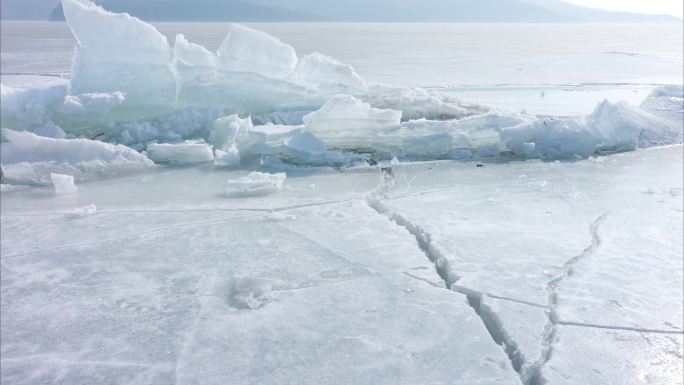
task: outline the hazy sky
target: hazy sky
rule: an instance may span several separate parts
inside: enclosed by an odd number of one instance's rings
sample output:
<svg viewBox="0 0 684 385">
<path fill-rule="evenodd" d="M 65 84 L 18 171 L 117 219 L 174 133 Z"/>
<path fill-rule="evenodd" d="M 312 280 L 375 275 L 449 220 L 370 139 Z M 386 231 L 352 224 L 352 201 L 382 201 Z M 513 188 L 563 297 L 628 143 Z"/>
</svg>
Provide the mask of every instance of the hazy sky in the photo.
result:
<svg viewBox="0 0 684 385">
<path fill-rule="evenodd" d="M 682 17 L 683 13 L 684 3 L 682 0 L 565 0 L 565 1 L 579 5 L 598 8 L 615 11 L 627 11 L 640 13 L 663 14 L 668 14 Z"/>
</svg>

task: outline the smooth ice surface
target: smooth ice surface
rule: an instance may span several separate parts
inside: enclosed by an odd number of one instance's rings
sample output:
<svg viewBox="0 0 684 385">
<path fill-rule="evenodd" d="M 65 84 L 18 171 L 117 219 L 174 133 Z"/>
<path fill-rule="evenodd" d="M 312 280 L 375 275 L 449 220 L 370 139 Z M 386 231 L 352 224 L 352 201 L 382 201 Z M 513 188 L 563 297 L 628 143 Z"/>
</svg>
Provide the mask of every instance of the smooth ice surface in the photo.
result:
<svg viewBox="0 0 684 385">
<path fill-rule="evenodd" d="M 554 355 L 547 365 L 543 372 L 548 384 L 566 384 L 573 385 L 601 383 L 616 383 L 628 385 L 636 384 L 681 385 L 684 381 L 681 376 L 684 366 L 682 361 L 683 351 L 683 335 L 670 335 L 638 333 L 615 330 L 605 330 L 566 326 L 562 326 L 558 334 L 558 340 Z"/>
</svg>

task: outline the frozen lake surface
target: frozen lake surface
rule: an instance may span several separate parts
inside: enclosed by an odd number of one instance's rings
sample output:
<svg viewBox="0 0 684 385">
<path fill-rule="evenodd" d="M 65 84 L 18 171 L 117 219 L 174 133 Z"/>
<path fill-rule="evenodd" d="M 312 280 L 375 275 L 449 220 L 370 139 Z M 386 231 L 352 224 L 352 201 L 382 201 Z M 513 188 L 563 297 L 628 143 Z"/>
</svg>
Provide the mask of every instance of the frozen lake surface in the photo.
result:
<svg viewBox="0 0 684 385">
<path fill-rule="evenodd" d="M 49 187 L 7 192 L 2 195 L 2 379 L 6 383 L 277 384 L 359 383 L 512 384 L 546 379 L 548 384 L 682 384 L 682 146 L 673 146 L 567 163 L 533 161 L 484 164 L 449 162 L 395 164 L 383 177 L 378 169 L 289 171 L 283 192 L 263 197 L 226 198 L 224 180 L 244 175 L 242 171 L 216 172 L 205 167 L 161 170 L 138 176 L 83 184 L 76 195 L 55 196 Z"/>
<path fill-rule="evenodd" d="M 684 350 L 684 153 L 682 138 L 684 109 L 682 29 L 680 25 L 250 24 L 254 29 L 224 24 L 160 23 L 153 25 L 104 12 L 81 0 L 64 0 L 66 15 L 79 42 L 73 64 L 75 38 L 66 23 L 2 22 L 2 185 L 0 205 L 0 382 L 11 384 L 494 384 L 553 385 L 633 384 L 682 385 Z"/>
<path fill-rule="evenodd" d="M 446 88 L 465 99 L 516 111 L 524 109 L 532 113 L 559 115 L 575 115 L 591 112 L 597 103 L 607 98 L 612 101 L 626 100 L 637 106 L 657 84 L 682 84 L 684 72 L 682 26 L 675 24 L 646 25 L 637 24 L 392 24 L 250 23 L 252 27 L 268 32 L 291 44 L 301 55 L 318 51 L 351 65 L 369 81 L 405 86 Z M 19 22 L 5 21 L 2 25 L 2 84 L 17 85 L 42 80 L 25 74 L 45 74 L 53 76 L 69 76 L 75 42 L 67 24 L 60 22 Z M 228 31 L 228 23 L 153 23 L 171 41 L 176 33 L 183 33 L 190 40 L 213 50 L 217 49 Z"/>
</svg>

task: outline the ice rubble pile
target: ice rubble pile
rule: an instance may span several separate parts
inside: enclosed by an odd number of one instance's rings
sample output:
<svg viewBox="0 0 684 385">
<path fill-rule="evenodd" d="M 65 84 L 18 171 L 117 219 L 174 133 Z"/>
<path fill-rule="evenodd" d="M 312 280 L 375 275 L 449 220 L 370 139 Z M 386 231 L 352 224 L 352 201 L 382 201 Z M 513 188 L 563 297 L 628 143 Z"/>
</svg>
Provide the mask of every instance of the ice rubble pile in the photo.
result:
<svg viewBox="0 0 684 385">
<path fill-rule="evenodd" d="M 5 140 L 0 146 L 0 159 L 2 164 L 5 181 L 15 184 L 34 185 L 34 184 L 49 185 L 53 183 L 52 174 L 67 174 L 79 181 L 89 180 L 120 176 L 146 170 L 154 167 L 154 163 L 142 154 L 128 147 L 121 145 L 115 145 L 102 142 L 84 139 L 58 139 L 38 136 L 32 133 L 3 129 L 2 134 Z"/>
<path fill-rule="evenodd" d="M 3 103 L 3 119 L 12 118 L 24 121 L 23 117 L 32 111 L 36 120 L 51 120 L 73 133 L 87 136 L 104 125 L 110 131 L 121 127 L 109 127 L 112 123 L 156 119 L 186 108 L 222 110 L 222 115 L 235 113 L 255 115 L 289 111 L 312 111 L 338 93 L 350 94 L 383 107 L 394 105 L 405 110 L 405 117 L 464 117 L 471 107 L 454 98 L 423 90 L 413 90 L 369 84 L 348 65 L 316 52 L 299 58 L 292 47 L 267 34 L 239 25 L 231 25 L 228 35 L 215 53 L 189 41 L 181 34 L 176 36 L 173 46 L 152 26 L 126 14 L 111 13 L 86 0 L 63 0 L 64 13 L 77 42 L 74 56 L 69 90 L 63 85 L 51 93 L 45 104 L 28 95 L 12 95 L 21 91 L 7 87 L 3 88 L 3 99 L 11 99 L 12 103 Z M 34 111 L 33 105 L 45 106 L 46 111 Z M 33 128 L 9 126 L 13 128 Z"/>
<path fill-rule="evenodd" d="M 215 54 L 177 34 L 173 46 L 152 26 L 126 14 L 112 14 L 86 0 L 63 0 L 64 13 L 77 41 L 69 86 L 63 82 L 23 89 L 1 86 L 0 116 L 3 127 L 32 131 L 51 139 L 5 129 L 2 160 L 8 180 L 48 184 L 50 172 L 73 174 L 78 181 L 148 169 L 154 162 L 178 165 L 211 162 L 220 167 L 234 167 L 261 158 L 304 164 L 345 166 L 371 157 L 414 159 L 463 159 L 502 156 L 549 159 L 586 157 L 599 152 L 612 152 L 682 142 L 684 100 L 682 86 L 658 87 L 639 107 L 618 103 L 603 102 L 588 116 L 572 118 L 544 118 L 524 113 L 497 112 L 450 97 L 435 90 L 400 88 L 367 83 L 353 68 L 317 52 L 298 59 L 292 47 L 262 32 L 238 25 L 231 25 L 229 34 Z M 62 139 L 66 137 L 97 137 L 102 141 L 126 144 L 117 146 L 85 139 Z"/>
</svg>

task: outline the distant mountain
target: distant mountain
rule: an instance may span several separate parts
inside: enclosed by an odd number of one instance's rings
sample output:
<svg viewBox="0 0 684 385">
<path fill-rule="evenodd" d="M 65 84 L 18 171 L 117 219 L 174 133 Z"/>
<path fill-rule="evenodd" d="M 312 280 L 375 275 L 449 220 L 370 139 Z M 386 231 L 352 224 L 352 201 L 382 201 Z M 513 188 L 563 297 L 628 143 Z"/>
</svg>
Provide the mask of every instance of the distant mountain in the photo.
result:
<svg viewBox="0 0 684 385">
<path fill-rule="evenodd" d="M 522 1 L 545 8 L 557 14 L 562 14 L 571 19 L 583 22 L 677 22 L 681 23 L 682 20 L 673 16 L 665 15 L 647 15 L 635 13 L 608 11 L 592 8 L 574 5 L 560 0 L 520 0 Z"/>
<path fill-rule="evenodd" d="M 309 0 L 287 0 L 289 9 L 304 9 L 315 15 L 323 15 L 342 21 L 399 22 L 681 22 L 681 20 L 668 15 L 647 15 L 622 12 L 612 12 L 574 5 L 560 0 L 355 0 L 333 1 Z M 269 6 L 283 2 L 282 0 L 250 0 L 257 3 Z"/>
<path fill-rule="evenodd" d="M 380 22 L 667 22 L 682 22 L 677 17 L 661 15 L 648 15 L 620 12 L 611 12 L 573 5 L 560 0 L 129 0 L 96 0 L 97 3 L 112 11 L 126 12 L 145 20 L 159 21 L 333 21 Z M 1 15 L 3 19 L 21 19 L 64 20 L 59 0 L 0 0 L 2 8 Z"/>
<path fill-rule="evenodd" d="M 4 20 L 46 20 L 50 17 L 51 13 L 60 2 L 60 0 L 0 0 L 0 18 Z"/>
<path fill-rule="evenodd" d="M 323 17 L 315 17 L 303 11 L 285 9 L 275 5 L 263 5 L 253 1 L 230 0 L 95 0 L 96 3 L 113 12 L 125 12 L 144 20 L 157 21 L 247 21 L 251 22 L 268 21 L 298 21 L 327 20 Z M 50 14 L 49 20 L 65 20 L 60 2 Z"/>
</svg>

